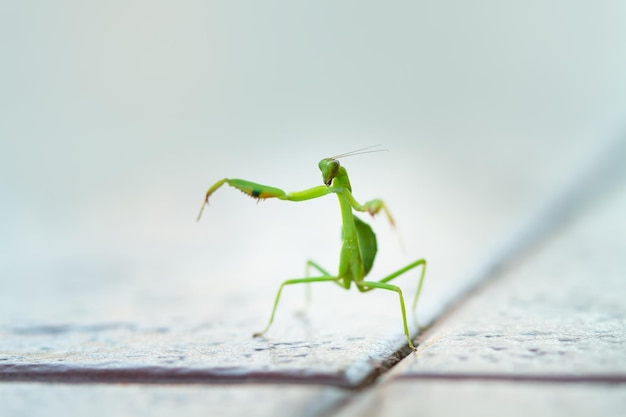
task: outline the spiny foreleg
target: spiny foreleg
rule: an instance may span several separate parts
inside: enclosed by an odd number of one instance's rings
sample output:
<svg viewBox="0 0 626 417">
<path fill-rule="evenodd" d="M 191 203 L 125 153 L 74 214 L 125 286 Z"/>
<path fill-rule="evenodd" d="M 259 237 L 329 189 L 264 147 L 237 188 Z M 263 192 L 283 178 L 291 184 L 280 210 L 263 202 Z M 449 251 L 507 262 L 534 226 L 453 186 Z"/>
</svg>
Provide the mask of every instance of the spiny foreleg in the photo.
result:
<svg viewBox="0 0 626 417">
<path fill-rule="evenodd" d="M 209 197 L 219 188 L 225 183 L 258 200 L 270 198 L 277 198 L 281 200 L 296 201 L 302 201 L 320 197 L 336 191 L 333 187 L 320 186 L 314 187 L 304 190 L 287 193 L 281 189 L 245 180 L 225 178 L 215 183 L 207 192 L 198 216 L 197 220 L 199 220 L 205 207 L 208 203 Z"/>
<path fill-rule="evenodd" d="M 282 190 L 277 188 L 256 183 L 240 179 L 231 179 L 225 178 L 217 182 L 208 189 L 204 200 L 197 218 L 199 220 L 206 205 L 208 205 L 209 197 L 219 188 L 225 183 L 233 187 L 258 200 L 269 198 L 280 198 L 285 196 L 287 194 Z"/>
</svg>

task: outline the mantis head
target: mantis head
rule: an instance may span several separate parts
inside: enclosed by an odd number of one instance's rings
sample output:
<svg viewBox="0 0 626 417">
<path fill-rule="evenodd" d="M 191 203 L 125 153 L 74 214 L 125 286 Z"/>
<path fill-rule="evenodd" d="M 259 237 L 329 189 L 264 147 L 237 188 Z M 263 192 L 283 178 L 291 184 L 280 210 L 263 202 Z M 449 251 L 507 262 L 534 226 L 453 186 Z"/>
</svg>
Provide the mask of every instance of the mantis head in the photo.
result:
<svg viewBox="0 0 626 417">
<path fill-rule="evenodd" d="M 380 145 L 371 146 L 346 153 L 334 156 L 329 158 L 325 158 L 320 161 L 318 165 L 322 173 L 323 181 L 326 186 L 330 186 L 333 180 L 340 172 L 341 166 L 338 160 L 340 158 L 368 153 L 377 152 L 387 151 L 387 149 L 371 149 Z M 345 168 L 343 171 L 345 172 Z"/>
<path fill-rule="evenodd" d="M 320 170 L 321 170 L 322 174 L 323 181 L 326 186 L 330 186 L 333 180 L 337 175 L 339 171 L 340 165 L 339 161 L 333 158 L 325 158 L 320 161 L 318 165 Z"/>
</svg>

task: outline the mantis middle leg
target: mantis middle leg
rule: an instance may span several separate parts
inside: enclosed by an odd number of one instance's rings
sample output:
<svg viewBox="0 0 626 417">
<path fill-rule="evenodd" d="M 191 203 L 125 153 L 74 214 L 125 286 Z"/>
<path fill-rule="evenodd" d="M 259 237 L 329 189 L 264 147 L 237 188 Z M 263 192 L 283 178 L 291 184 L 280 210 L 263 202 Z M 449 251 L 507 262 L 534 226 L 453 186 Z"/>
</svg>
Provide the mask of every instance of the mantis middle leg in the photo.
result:
<svg viewBox="0 0 626 417">
<path fill-rule="evenodd" d="M 259 337 L 269 330 L 270 327 L 273 322 L 276 311 L 280 298 L 283 289 L 285 285 L 302 284 L 302 283 L 307 284 L 315 282 L 333 282 L 343 287 L 339 281 L 339 277 L 327 276 L 321 276 L 319 277 L 312 277 L 292 279 L 284 281 L 279 288 L 278 292 L 276 296 L 271 315 L 268 323 L 266 327 L 261 331 L 253 334 L 253 337 Z M 313 263 L 316 267 L 318 265 Z"/>
</svg>

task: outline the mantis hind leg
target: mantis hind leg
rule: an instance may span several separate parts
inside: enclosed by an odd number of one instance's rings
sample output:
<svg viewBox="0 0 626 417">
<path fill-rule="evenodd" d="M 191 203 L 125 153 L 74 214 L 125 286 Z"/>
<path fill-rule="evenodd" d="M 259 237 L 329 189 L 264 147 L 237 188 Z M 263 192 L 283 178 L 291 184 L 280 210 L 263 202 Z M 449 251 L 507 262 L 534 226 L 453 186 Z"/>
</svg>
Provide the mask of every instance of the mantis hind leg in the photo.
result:
<svg viewBox="0 0 626 417">
<path fill-rule="evenodd" d="M 377 288 L 383 289 L 396 292 L 398 294 L 400 303 L 404 333 L 411 349 L 416 350 L 411 339 L 407 323 L 404 299 L 401 289 L 395 285 L 389 284 L 387 283 L 408 271 L 419 266 L 422 266 L 422 270 L 418 284 L 418 286 L 412 305 L 412 310 L 415 310 L 421 291 L 426 269 L 426 262 L 424 259 L 420 259 L 378 281 L 362 281 L 358 287 L 359 289 L 364 292 Z"/>
<path fill-rule="evenodd" d="M 306 272 L 305 274 L 308 278 L 309 274 L 310 268 L 314 268 L 324 276 L 331 276 L 331 274 L 317 263 L 311 260 L 308 260 L 306 264 Z"/>
<path fill-rule="evenodd" d="M 388 282 L 410 270 L 419 266 L 422 266 L 422 269 L 416 292 L 413 301 L 412 306 L 412 310 L 415 310 L 417 305 L 418 300 L 421 293 L 423 282 L 425 275 L 427 263 L 425 259 L 420 259 L 393 273 L 379 281 L 380 282 L 384 283 Z"/>
<path fill-rule="evenodd" d="M 311 260 L 307 260 L 305 271 L 305 276 L 308 277 L 310 276 L 310 269 L 312 268 L 316 270 L 324 276 L 331 276 L 331 274 L 317 263 Z M 305 307 L 304 311 L 306 311 L 311 302 L 311 292 L 310 285 L 305 285 Z"/>
<path fill-rule="evenodd" d="M 338 278 L 331 276 L 321 276 L 319 277 L 310 277 L 294 279 L 287 280 L 283 282 L 279 288 L 278 292 L 276 296 L 271 315 L 268 323 L 266 327 L 261 331 L 253 334 L 253 337 L 259 337 L 268 331 L 273 322 L 277 308 L 283 288 L 287 285 L 300 284 L 307 284 L 315 282 L 333 282 L 338 283 Z M 314 262 L 313 265 L 318 266 Z"/>
</svg>

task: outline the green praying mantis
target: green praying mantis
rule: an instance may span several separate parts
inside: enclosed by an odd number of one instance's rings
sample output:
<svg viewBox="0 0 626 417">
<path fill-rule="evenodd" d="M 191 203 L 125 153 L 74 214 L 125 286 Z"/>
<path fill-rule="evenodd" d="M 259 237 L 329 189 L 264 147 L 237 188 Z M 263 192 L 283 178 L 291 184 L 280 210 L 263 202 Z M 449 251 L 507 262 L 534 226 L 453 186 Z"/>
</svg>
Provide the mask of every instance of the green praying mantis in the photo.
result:
<svg viewBox="0 0 626 417">
<path fill-rule="evenodd" d="M 321 160 L 318 165 L 322 175 L 323 185 L 314 187 L 301 191 L 287 193 L 281 189 L 241 179 L 233 179 L 225 178 L 218 181 L 208 189 L 197 219 L 199 221 L 211 195 L 225 183 L 258 200 L 270 198 L 297 202 L 321 197 L 333 193 L 338 197 L 342 218 L 342 243 L 338 272 L 335 276 L 310 259 L 307 263 L 307 272 L 311 267 L 322 275 L 285 280 L 279 287 L 268 324 L 262 331 L 255 333 L 252 337 L 260 337 L 268 331 L 273 322 L 283 288 L 287 285 L 321 282 L 332 282 L 346 289 L 350 288 L 353 281 L 359 292 L 366 292 L 377 288 L 395 292 L 399 297 L 404 333 L 411 349 L 416 350 L 408 330 L 404 298 L 400 287 L 388 283 L 399 276 L 417 267 L 422 266 L 417 289 L 413 301 L 412 310 L 415 310 L 421 291 L 426 269 L 426 259 L 420 259 L 377 281 L 364 280 L 372 268 L 377 249 L 376 237 L 370 226 L 354 215 L 352 211 L 366 212 L 373 216 L 382 211 L 388 219 L 392 227 L 396 224 L 384 202 L 377 198 L 361 204 L 354 198 L 347 171 L 338 160 L 348 156 L 378 151 L 368 147 Z"/>
</svg>

